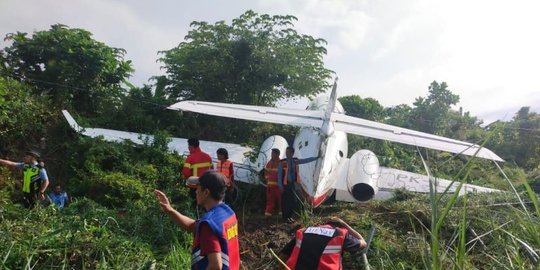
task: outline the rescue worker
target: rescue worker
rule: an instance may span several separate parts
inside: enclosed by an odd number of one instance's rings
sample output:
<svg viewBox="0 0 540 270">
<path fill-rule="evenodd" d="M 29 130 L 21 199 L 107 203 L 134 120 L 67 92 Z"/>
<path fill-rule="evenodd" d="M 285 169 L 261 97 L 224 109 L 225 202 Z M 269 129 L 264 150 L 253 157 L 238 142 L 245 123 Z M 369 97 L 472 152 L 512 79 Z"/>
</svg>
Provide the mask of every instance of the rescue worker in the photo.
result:
<svg viewBox="0 0 540 270">
<path fill-rule="evenodd" d="M 188 141 L 189 156 L 185 159 L 183 168 L 182 173 L 185 179 L 187 179 L 192 176 L 198 177 L 202 175 L 206 171 L 212 169 L 212 160 L 210 156 L 199 148 L 199 140 L 195 138 L 189 138 Z M 193 200 L 193 204 L 195 204 L 195 191 L 197 187 L 186 182 L 187 187 L 190 188 L 190 195 Z"/>
<path fill-rule="evenodd" d="M 37 201 L 45 201 L 45 192 L 49 184 L 48 176 L 46 170 L 38 164 L 38 160 L 40 157 L 39 153 L 35 151 L 27 151 L 23 158 L 23 162 L 15 162 L 8 160 L 0 159 L 0 164 L 23 170 L 23 183 L 22 187 L 23 195 L 23 204 L 25 207 L 30 209 L 34 207 Z"/>
<path fill-rule="evenodd" d="M 296 191 L 296 184 L 299 184 L 301 180 L 299 176 L 299 165 L 311 162 L 317 160 L 319 156 L 304 159 L 300 159 L 293 157 L 295 151 L 293 147 L 290 146 L 286 148 L 286 158 L 281 161 L 278 167 L 278 185 L 283 188 L 282 199 L 282 216 L 285 222 L 293 223 L 295 221 L 291 218 L 298 206 L 298 203 Z"/>
<path fill-rule="evenodd" d="M 342 220 L 336 217 L 333 217 L 324 224 L 319 226 L 298 229 L 295 234 L 295 237 L 284 247 L 280 253 L 280 257 L 287 265 L 291 269 L 299 270 L 304 269 L 334 270 L 342 269 L 342 255 L 344 251 L 354 253 L 359 251 L 367 246 L 366 242 L 360 234 Z"/>
<path fill-rule="evenodd" d="M 217 162 L 216 171 L 222 173 L 225 177 L 227 189 L 225 196 L 224 202 L 230 206 L 231 206 L 235 199 L 233 194 L 234 190 L 234 166 L 233 162 L 229 160 L 228 151 L 224 148 L 219 148 L 216 152 L 218 160 Z"/>
<path fill-rule="evenodd" d="M 240 256 L 238 236 L 238 226 L 236 216 L 230 207 L 222 202 L 226 189 L 225 178 L 221 173 L 214 171 L 207 171 L 200 177 L 191 177 L 187 180 L 193 185 L 197 186 L 196 195 L 197 204 L 205 208 L 207 212 L 199 220 L 194 220 L 173 209 L 167 197 L 163 192 L 156 190 L 154 192 L 158 199 L 162 209 L 168 216 L 184 230 L 194 233 L 194 240 L 192 246 L 191 269 L 231 269 L 235 270 L 240 268 Z"/>
<path fill-rule="evenodd" d="M 273 211 L 274 206 L 277 204 L 278 211 L 281 212 L 282 188 L 278 184 L 278 169 L 280 162 L 279 155 L 280 157 L 280 150 L 274 147 L 271 151 L 271 159 L 267 163 L 265 167 L 265 176 L 267 188 L 266 195 L 266 201 L 265 216 L 271 216 Z"/>
</svg>

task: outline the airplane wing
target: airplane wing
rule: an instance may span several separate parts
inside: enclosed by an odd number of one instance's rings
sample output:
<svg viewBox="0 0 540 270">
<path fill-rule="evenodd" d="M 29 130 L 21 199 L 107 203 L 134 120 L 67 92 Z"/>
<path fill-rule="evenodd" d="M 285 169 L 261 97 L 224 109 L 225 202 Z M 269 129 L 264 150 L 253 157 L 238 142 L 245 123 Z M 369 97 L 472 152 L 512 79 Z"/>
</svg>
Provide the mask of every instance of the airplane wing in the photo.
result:
<svg viewBox="0 0 540 270">
<path fill-rule="evenodd" d="M 175 110 L 188 111 L 217 116 L 224 117 L 265 122 L 291 125 L 301 127 L 321 127 L 323 123 L 324 113 L 323 111 L 278 108 L 259 106 L 233 104 L 196 101 L 181 101 L 168 107 L 168 109 Z"/>
<path fill-rule="evenodd" d="M 332 113 L 331 120 L 334 124 L 335 129 L 343 132 L 401 143 L 454 153 L 480 157 L 497 161 L 505 161 L 489 149 L 474 144 L 452 139 L 385 124 L 349 116 L 338 113 Z M 324 121 L 324 111 L 289 109 L 247 105 L 194 101 L 182 101 L 168 107 L 169 109 L 195 112 L 210 115 L 240 119 L 274 123 L 291 125 L 301 127 L 311 127 L 320 128 Z"/>
<path fill-rule="evenodd" d="M 204 141 L 200 140 L 200 146 L 205 152 L 209 153 L 215 164 L 217 160 L 216 152 L 218 148 L 226 148 L 229 154 L 229 158 L 234 164 L 235 181 L 240 181 L 254 184 L 259 182 L 256 176 L 255 168 L 244 155 L 251 152 L 252 148 L 234 144 L 209 141 Z M 83 135 L 94 138 L 101 137 L 106 141 L 115 142 L 121 142 L 128 140 L 136 144 L 141 145 L 152 142 L 154 137 L 152 135 L 99 128 L 91 128 L 81 127 L 70 114 L 67 110 L 61 111 L 71 127 L 77 132 Z M 189 153 L 187 139 L 183 138 L 177 138 L 173 137 L 168 145 L 169 151 L 175 152 L 186 157 Z"/>
<path fill-rule="evenodd" d="M 393 194 L 396 189 L 404 189 L 412 192 L 423 193 L 429 193 L 430 191 L 429 176 L 391 168 L 381 167 L 380 177 L 377 180 L 378 191 L 375 195 L 374 199 L 384 200 L 393 197 Z M 337 179 L 335 183 L 336 200 L 351 202 L 356 202 L 348 190 L 346 174 L 345 170 L 349 167 L 344 162 L 345 166 L 341 167 L 342 171 L 337 174 Z M 456 189 L 460 183 L 456 181 L 452 185 L 452 181 L 440 178 L 436 178 L 436 189 L 438 193 L 443 193 L 449 186 L 448 193 L 451 194 L 456 191 Z M 462 195 L 466 192 L 473 193 L 496 192 L 501 192 L 500 190 L 469 184 L 464 184 L 460 190 L 458 195 Z"/>
<path fill-rule="evenodd" d="M 452 139 L 421 132 L 380 123 L 336 113 L 332 113 L 332 118 L 336 129 L 348 133 L 380 139 L 438 150 L 478 157 L 498 161 L 505 161 L 490 150 L 475 144 Z"/>
</svg>

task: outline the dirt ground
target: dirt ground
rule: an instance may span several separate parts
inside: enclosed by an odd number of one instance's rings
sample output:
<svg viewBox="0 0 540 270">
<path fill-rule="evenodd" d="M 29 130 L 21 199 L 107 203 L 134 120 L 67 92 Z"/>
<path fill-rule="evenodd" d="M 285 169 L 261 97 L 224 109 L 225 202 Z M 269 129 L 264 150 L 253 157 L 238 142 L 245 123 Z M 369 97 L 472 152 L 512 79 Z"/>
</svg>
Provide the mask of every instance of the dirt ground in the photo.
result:
<svg viewBox="0 0 540 270">
<path fill-rule="evenodd" d="M 277 255 L 282 248 L 294 237 L 294 233 L 300 226 L 299 222 L 292 224 L 282 222 L 281 218 L 275 215 L 269 218 L 257 213 L 249 213 L 244 216 L 240 215 L 238 217 L 240 225 L 240 248 L 242 264 L 242 269 L 280 269 L 277 259 L 272 255 L 271 250 Z M 360 253 L 351 256 L 347 256 L 343 261 L 343 265 L 344 269 L 361 269 L 358 264 Z"/>
<path fill-rule="evenodd" d="M 277 215 L 269 218 L 252 213 L 244 218 L 239 217 L 240 227 L 240 240 L 242 267 L 244 269 L 278 269 L 277 259 L 271 253 L 270 249 L 274 251 L 277 255 L 281 249 L 291 240 L 298 225 L 293 224 L 283 223 Z"/>
<path fill-rule="evenodd" d="M 271 250 L 277 255 L 282 248 L 293 238 L 296 230 L 301 226 L 300 221 L 292 224 L 283 222 L 280 215 L 275 214 L 270 217 L 265 217 L 263 213 L 265 205 L 265 189 L 258 186 L 254 188 L 248 187 L 248 190 L 243 190 L 243 193 L 246 197 L 235 205 L 235 210 L 239 224 L 239 234 L 242 269 L 280 269 L 276 257 L 272 255 Z M 346 218 L 338 213 L 343 211 L 342 207 L 332 204 L 319 206 L 312 214 L 311 222 L 316 223 L 327 217 L 337 215 Z M 359 254 L 348 256 L 344 256 L 343 265 L 343 269 L 359 269 L 358 258 Z M 361 211 L 355 208 L 352 212 Z"/>
</svg>

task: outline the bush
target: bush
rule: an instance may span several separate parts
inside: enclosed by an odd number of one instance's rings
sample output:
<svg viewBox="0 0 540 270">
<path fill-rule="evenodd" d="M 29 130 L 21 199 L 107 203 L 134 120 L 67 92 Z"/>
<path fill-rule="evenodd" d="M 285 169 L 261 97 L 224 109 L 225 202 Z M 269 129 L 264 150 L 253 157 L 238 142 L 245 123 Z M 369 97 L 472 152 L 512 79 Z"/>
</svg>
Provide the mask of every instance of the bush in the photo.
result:
<svg viewBox="0 0 540 270">
<path fill-rule="evenodd" d="M 89 180 L 88 187 L 86 196 L 91 199 L 104 206 L 110 207 L 123 208 L 130 204 L 136 203 L 147 195 L 148 191 L 145 190 L 145 187 L 139 180 L 125 174 L 118 172 L 105 174 L 101 177 L 95 177 Z"/>
</svg>

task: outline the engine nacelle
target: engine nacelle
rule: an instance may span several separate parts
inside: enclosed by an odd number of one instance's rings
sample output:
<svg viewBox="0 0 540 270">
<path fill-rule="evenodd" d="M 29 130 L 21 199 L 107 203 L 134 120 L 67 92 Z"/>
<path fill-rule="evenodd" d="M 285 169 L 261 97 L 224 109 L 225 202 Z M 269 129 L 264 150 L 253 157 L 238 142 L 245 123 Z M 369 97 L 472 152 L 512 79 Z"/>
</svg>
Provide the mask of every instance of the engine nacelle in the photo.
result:
<svg viewBox="0 0 540 270">
<path fill-rule="evenodd" d="M 358 151 L 350 158 L 347 179 L 347 187 L 349 192 L 356 201 L 365 202 L 373 198 L 378 191 L 377 182 L 380 175 L 380 167 L 378 159 L 374 153 L 368 150 L 363 149 L 363 150 Z"/>
<path fill-rule="evenodd" d="M 280 159 L 285 158 L 285 151 L 288 146 L 287 140 L 281 136 L 277 135 L 273 135 L 266 139 L 261 146 L 259 152 L 255 165 L 258 171 L 260 171 L 264 169 L 267 163 L 271 158 L 271 152 L 274 147 L 280 150 Z"/>
</svg>

